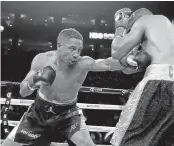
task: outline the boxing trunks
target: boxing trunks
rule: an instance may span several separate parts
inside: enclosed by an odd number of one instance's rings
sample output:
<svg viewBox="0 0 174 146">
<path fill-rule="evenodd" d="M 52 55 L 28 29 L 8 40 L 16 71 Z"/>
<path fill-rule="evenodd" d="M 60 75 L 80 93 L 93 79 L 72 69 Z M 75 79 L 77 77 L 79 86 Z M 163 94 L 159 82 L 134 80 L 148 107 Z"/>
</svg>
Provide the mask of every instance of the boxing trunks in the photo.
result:
<svg viewBox="0 0 174 146">
<path fill-rule="evenodd" d="M 147 68 L 143 79 L 137 86 L 130 96 L 127 103 L 124 108 L 122 112 L 118 123 L 117 124 L 110 142 L 115 146 L 164 146 L 161 141 L 165 142 L 164 138 L 165 138 L 167 133 L 174 128 L 174 70 L 174 65 L 162 64 L 153 64 Z M 167 137 L 171 137 L 170 133 Z"/>
<path fill-rule="evenodd" d="M 63 139 L 66 140 L 70 140 L 73 134 L 78 131 L 84 129 L 86 129 L 85 118 L 83 115 L 82 110 L 79 109 L 76 104 L 77 100 L 75 100 L 71 103 L 65 105 L 52 103 L 47 101 L 42 98 L 41 98 L 43 95 L 40 91 L 36 98 L 34 103 L 29 107 L 28 111 L 24 114 L 19 123 L 12 131 L 7 137 L 16 142 L 26 144 L 33 144 L 38 140 L 43 139 L 49 141 L 55 141 L 55 142 Z"/>
</svg>

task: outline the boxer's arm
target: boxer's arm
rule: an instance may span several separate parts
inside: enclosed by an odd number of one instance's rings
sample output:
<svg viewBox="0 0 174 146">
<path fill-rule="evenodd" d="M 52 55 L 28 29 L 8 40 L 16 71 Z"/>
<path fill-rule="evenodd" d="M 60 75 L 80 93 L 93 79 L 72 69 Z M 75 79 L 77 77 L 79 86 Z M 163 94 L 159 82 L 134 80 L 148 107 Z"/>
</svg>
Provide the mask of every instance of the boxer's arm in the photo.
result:
<svg viewBox="0 0 174 146">
<path fill-rule="evenodd" d="M 112 43 L 112 57 L 117 60 L 120 60 L 122 58 L 132 50 L 133 48 L 141 43 L 144 35 L 145 30 L 143 26 L 142 27 L 141 23 L 135 23 L 131 29 L 131 31 L 127 34 L 122 37 L 124 38 L 118 38 L 120 37 L 115 38 Z"/>
<path fill-rule="evenodd" d="M 123 73 L 129 75 L 129 74 L 133 74 L 145 71 L 143 70 L 138 69 L 138 70 L 130 68 L 124 68 L 122 71 Z"/>
<path fill-rule="evenodd" d="M 20 95 L 23 97 L 25 97 L 32 94 L 34 91 L 31 91 L 28 87 L 28 79 L 33 77 L 36 73 L 41 67 L 40 68 L 41 64 L 40 66 L 41 61 L 40 58 L 41 54 L 37 54 L 39 55 L 36 55 L 31 64 L 31 68 L 30 70 L 23 81 L 21 82 L 20 87 Z"/>
<path fill-rule="evenodd" d="M 83 59 L 82 64 L 81 62 L 81 66 L 84 70 L 85 69 L 89 71 L 111 71 L 122 70 L 124 67 L 121 65 L 120 65 L 119 61 L 116 60 L 111 57 L 110 57 L 106 59 L 98 59 L 96 60 L 90 57 L 86 56 Z"/>
</svg>

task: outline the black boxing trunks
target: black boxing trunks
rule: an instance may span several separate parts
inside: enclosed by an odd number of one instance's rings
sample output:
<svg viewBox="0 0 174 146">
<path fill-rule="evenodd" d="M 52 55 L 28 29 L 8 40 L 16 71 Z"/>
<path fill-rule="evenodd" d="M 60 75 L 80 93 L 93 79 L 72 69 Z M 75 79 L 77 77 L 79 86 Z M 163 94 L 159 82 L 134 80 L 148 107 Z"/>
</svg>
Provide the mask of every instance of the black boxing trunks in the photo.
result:
<svg viewBox="0 0 174 146">
<path fill-rule="evenodd" d="M 42 139 L 52 142 L 50 141 L 54 141 L 56 142 L 63 139 L 66 140 L 70 140 L 73 134 L 78 131 L 83 129 L 87 129 L 85 122 L 86 119 L 83 115 L 82 110 L 79 109 L 76 104 L 76 101 L 70 104 L 66 105 L 61 105 L 49 102 L 42 99 L 38 94 L 36 98 L 34 103 L 29 107 L 28 111 L 24 114 L 19 123 L 12 131 L 7 137 L 16 142 L 26 144 L 33 144 L 38 140 Z"/>
<path fill-rule="evenodd" d="M 170 133 L 174 127 L 174 65 L 162 64 L 154 64 L 149 66 L 146 70 L 143 80 L 139 83 L 133 92 L 130 96 L 129 99 L 122 112 L 118 123 L 117 123 L 115 128 L 114 133 L 110 141 L 112 145 L 117 146 L 165 146 L 163 142 L 164 142 L 166 137 L 171 140 L 172 136 Z"/>
</svg>

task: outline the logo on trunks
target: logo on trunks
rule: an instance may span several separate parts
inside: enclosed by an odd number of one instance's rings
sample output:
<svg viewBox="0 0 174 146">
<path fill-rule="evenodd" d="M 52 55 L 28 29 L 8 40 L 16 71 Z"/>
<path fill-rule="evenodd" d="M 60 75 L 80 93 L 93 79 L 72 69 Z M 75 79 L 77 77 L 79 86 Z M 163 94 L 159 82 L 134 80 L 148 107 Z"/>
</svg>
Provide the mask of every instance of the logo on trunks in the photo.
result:
<svg viewBox="0 0 174 146">
<path fill-rule="evenodd" d="M 52 105 L 46 112 L 52 112 L 50 113 L 56 114 L 53 110 L 53 109 Z"/>
<path fill-rule="evenodd" d="M 22 129 L 21 132 L 21 133 L 26 135 L 32 138 L 36 139 L 36 138 L 40 137 L 40 134 L 33 134 L 29 131 L 26 131 Z"/>
<path fill-rule="evenodd" d="M 76 123 L 72 125 L 71 126 L 70 132 L 71 132 L 75 129 L 77 128 L 77 123 Z"/>
</svg>

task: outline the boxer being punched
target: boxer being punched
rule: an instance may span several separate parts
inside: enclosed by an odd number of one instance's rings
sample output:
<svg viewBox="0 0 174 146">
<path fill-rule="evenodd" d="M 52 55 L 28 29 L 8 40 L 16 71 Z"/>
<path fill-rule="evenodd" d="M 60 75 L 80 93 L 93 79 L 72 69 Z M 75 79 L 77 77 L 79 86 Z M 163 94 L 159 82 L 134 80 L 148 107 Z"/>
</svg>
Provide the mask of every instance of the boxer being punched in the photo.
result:
<svg viewBox="0 0 174 146">
<path fill-rule="evenodd" d="M 143 79 L 137 86 L 133 92 L 130 96 L 128 101 L 124 109 L 121 114 L 119 121 L 117 124 L 112 137 L 111 140 L 112 145 L 117 146 L 165 146 L 165 138 L 171 139 L 169 138 L 173 136 L 169 132 L 173 128 L 174 120 L 174 27 L 172 23 L 165 16 L 161 15 L 154 15 L 148 10 L 144 8 L 139 9 L 133 13 L 130 9 L 126 8 L 116 11 L 115 18 L 115 22 L 116 28 L 123 27 L 131 31 L 120 37 L 115 37 L 112 43 L 112 57 L 119 61 L 124 66 L 128 66 L 125 59 L 127 55 L 135 46 L 140 45 L 143 51 L 132 53 L 134 59 L 138 64 L 138 68 L 141 70 L 145 70 L 145 74 Z"/>
<path fill-rule="evenodd" d="M 38 89 L 38 93 L 34 103 L 32 104 L 27 113 L 25 113 L 20 122 L 12 131 L 5 140 L 3 144 L 4 146 L 8 146 L 28 144 L 32 145 L 45 146 L 50 145 L 51 141 L 57 141 L 61 136 L 68 140 L 68 143 L 72 145 L 85 146 L 93 146 L 94 144 L 90 137 L 88 130 L 85 124 L 85 119 L 83 115 L 81 110 L 76 106 L 77 100 L 78 90 L 79 90 L 86 77 L 87 73 L 90 71 L 109 71 L 122 70 L 124 67 L 121 66 L 119 62 L 111 57 L 106 59 L 101 59 L 95 60 L 88 56 L 79 56 L 83 48 L 83 38 L 81 34 L 75 29 L 69 28 L 70 29 L 65 29 L 60 32 L 57 39 L 57 51 L 51 51 L 44 53 L 38 54 L 33 60 L 31 65 L 31 69 L 24 80 L 22 82 L 20 86 L 20 94 L 24 97 L 33 93 L 34 90 Z M 136 66 L 136 63 L 133 61 L 128 63 Z"/>
</svg>

